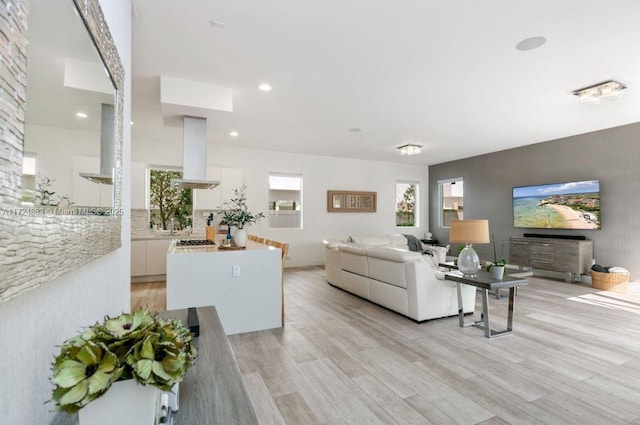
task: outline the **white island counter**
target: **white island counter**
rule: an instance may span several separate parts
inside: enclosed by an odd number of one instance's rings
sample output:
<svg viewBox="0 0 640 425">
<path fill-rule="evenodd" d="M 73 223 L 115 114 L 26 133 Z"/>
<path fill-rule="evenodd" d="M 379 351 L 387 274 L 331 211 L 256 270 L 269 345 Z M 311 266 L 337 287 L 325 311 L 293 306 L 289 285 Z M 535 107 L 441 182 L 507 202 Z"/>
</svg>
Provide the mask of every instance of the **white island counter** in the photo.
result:
<svg viewBox="0 0 640 425">
<path fill-rule="evenodd" d="M 215 305 L 224 329 L 227 335 L 279 327 L 281 326 L 281 294 L 282 277 L 281 254 L 279 249 L 249 242 L 244 250 L 225 250 L 214 247 L 180 248 L 173 241 L 167 253 L 167 310 Z"/>
</svg>

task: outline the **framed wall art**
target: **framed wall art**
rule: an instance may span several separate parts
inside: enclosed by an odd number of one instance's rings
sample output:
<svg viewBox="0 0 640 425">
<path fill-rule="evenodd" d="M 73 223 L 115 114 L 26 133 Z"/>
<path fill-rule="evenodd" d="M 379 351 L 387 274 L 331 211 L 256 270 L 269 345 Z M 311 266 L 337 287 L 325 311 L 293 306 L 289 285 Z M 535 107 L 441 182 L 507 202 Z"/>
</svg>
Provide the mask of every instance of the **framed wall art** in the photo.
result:
<svg viewBox="0 0 640 425">
<path fill-rule="evenodd" d="M 349 191 L 331 190 L 327 190 L 327 212 L 376 212 L 377 204 L 377 192 L 371 192 Z"/>
</svg>

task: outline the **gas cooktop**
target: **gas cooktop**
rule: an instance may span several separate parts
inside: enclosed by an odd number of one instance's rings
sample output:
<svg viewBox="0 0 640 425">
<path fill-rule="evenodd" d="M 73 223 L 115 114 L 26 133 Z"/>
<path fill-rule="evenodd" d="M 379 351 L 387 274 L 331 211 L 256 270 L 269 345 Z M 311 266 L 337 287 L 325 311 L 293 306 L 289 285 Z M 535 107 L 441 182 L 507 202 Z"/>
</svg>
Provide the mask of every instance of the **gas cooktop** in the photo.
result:
<svg viewBox="0 0 640 425">
<path fill-rule="evenodd" d="M 176 242 L 176 246 L 186 247 L 203 246 L 213 246 L 216 244 L 213 241 L 204 239 L 190 239 L 186 240 L 179 240 Z"/>
</svg>

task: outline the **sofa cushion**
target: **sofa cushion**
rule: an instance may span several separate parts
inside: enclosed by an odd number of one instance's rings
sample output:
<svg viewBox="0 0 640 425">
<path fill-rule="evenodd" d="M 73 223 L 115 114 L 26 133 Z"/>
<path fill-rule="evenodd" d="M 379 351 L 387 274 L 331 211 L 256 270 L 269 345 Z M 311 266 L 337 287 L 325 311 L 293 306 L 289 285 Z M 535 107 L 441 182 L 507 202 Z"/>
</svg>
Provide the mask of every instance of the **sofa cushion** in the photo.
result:
<svg viewBox="0 0 640 425">
<path fill-rule="evenodd" d="M 390 237 L 385 235 L 383 236 L 351 236 L 352 242 L 360 244 L 369 245 L 374 245 L 381 246 L 390 245 L 391 243 Z"/>
<path fill-rule="evenodd" d="M 348 244 L 342 244 L 338 246 L 338 249 L 342 252 L 346 252 L 359 255 L 366 255 L 366 251 L 368 247 L 370 246 L 361 244 L 350 243 Z"/>
<path fill-rule="evenodd" d="M 345 244 L 345 241 L 341 239 L 330 239 L 328 240 L 323 240 L 323 244 L 326 248 L 330 249 L 332 248 L 336 248 L 341 245 Z"/>
<path fill-rule="evenodd" d="M 413 252 L 398 248 L 388 247 L 372 247 L 365 249 L 368 256 L 397 262 L 416 261 L 420 261 L 422 257 L 421 253 Z"/>
<path fill-rule="evenodd" d="M 364 276 L 368 275 L 367 259 L 366 252 L 367 246 L 355 244 L 344 244 L 339 246 L 338 248 L 340 256 L 340 268 L 346 271 Z"/>
<path fill-rule="evenodd" d="M 396 234 L 394 235 L 390 235 L 389 237 L 390 241 L 390 245 L 396 247 L 402 247 L 407 248 L 408 244 L 407 238 L 404 235 L 400 234 Z"/>
<path fill-rule="evenodd" d="M 413 262 L 422 261 L 421 254 L 397 248 L 387 247 L 372 247 L 367 250 L 367 264 L 370 279 L 382 282 L 386 284 L 402 288 L 407 288 L 407 280 L 405 266 L 407 262 Z"/>
</svg>

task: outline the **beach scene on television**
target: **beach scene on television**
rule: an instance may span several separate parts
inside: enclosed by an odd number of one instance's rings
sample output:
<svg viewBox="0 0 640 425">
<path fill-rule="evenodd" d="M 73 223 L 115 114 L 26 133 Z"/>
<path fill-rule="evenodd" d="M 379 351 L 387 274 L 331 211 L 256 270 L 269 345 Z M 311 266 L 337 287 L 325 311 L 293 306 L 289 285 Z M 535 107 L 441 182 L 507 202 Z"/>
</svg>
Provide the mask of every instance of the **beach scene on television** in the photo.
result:
<svg viewBox="0 0 640 425">
<path fill-rule="evenodd" d="M 513 188 L 514 226 L 521 228 L 586 229 L 600 229 L 600 196 L 598 180 L 584 181 Z"/>
</svg>

